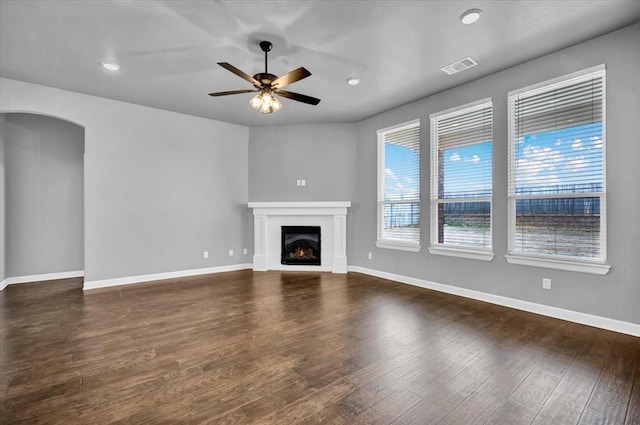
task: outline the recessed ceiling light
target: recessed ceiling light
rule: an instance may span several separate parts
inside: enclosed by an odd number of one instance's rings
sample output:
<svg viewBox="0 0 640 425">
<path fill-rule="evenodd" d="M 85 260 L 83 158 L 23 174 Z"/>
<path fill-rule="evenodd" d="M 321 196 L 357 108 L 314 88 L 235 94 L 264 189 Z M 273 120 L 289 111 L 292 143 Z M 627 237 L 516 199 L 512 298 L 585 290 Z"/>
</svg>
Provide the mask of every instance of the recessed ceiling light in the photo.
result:
<svg viewBox="0 0 640 425">
<path fill-rule="evenodd" d="M 481 10 L 479 9 L 470 9 L 463 13 L 459 18 L 463 24 L 470 24 L 474 23 L 480 18 Z"/>
<path fill-rule="evenodd" d="M 355 77 L 351 77 L 346 80 L 348 85 L 354 86 L 359 84 L 361 80 L 359 78 Z"/>
<path fill-rule="evenodd" d="M 114 62 L 104 61 L 102 61 L 101 64 L 104 68 L 110 71 L 116 71 L 120 69 L 120 65 Z"/>
</svg>

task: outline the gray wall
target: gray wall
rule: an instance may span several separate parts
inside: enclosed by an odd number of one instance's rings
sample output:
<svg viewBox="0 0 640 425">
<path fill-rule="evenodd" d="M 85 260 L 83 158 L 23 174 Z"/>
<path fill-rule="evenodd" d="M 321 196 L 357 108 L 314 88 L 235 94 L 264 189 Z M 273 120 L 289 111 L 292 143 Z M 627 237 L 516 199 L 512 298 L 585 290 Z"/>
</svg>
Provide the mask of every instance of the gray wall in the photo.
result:
<svg viewBox="0 0 640 425">
<path fill-rule="evenodd" d="M 15 277 L 83 270 L 83 174 L 84 130 L 77 125 L 58 119 L 34 114 L 3 114 L 4 155 L 6 216 L 5 220 L 6 273 L 8 277 Z"/>
<path fill-rule="evenodd" d="M 0 79 L 0 112 L 29 112 L 60 117 L 80 125 L 85 128 L 84 188 L 85 247 L 84 258 L 85 282 L 247 263 L 251 257 L 242 255 L 242 248 L 249 247 L 247 189 L 248 128 L 240 126 L 7 79 Z M 204 250 L 209 251 L 209 259 L 202 258 Z M 229 256 L 229 249 L 234 249 L 234 256 Z"/>
<path fill-rule="evenodd" d="M 194 269 L 242 263 L 248 261 L 242 254 L 245 221 L 242 213 L 247 210 L 247 142 L 237 136 L 235 128 L 217 128 L 213 125 L 198 126 L 180 122 L 131 119 L 120 124 L 118 128 L 100 130 L 110 142 L 91 146 L 95 151 L 87 165 L 92 173 L 86 189 L 91 189 L 92 215 L 87 217 L 91 255 L 88 259 L 90 268 L 100 279 Z M 202 256 L 204 250 L 209 251 L 210 258 L 206 260 Z M 234 257 L 228 255 L 228 249 L 234 249 Z"/>
<path fill-rule="evenodd" d="M 640 102 L 638 92 L 640 81 L 640 25 L 636 25 L 543 57 L 387 112 L 359 123 L 357 130 L 357 163 L 356 205 L 353 211 L 353 236 L 349 242 L 349 263 L 354 265 L 508 297 L 640 324 L 640 264 L 638 257 L 640 250 L 640 190 L 640 176 L 638 164 L 640 157 Z M 607 119 L 606 126 L 608 242 L 608 262 L 612 267 L 608 275 L 603 276 L 507 264 L 505 260 L 507 247 L 507 92 L 516 89 L 596 65 L 605 63 L 607 70 Z M 429 240 L 428 211 L 429 189 L 429 114 L 488 97 L 494 101 L 494 245 L 495 258 L 489 262 L 430 255 L 426 250 Z M 420 117 L 422 128 L 422 250 L 418 254 L 376 248 L 376 130 Z M 542 290 L 542 277 L 552 278 L 552 291 Z M 373 252 L 373 260 L 367 260 L 367 252 Z"/>
<path fill-rule="evenodd" d="M 353 199 L 354 193 L 356 155 L 355 134 L 355 124 L 310 124 L 308 125 L 291 125 L 264 127 L 254 127 L 250 128 L 249 161 L 249 200 L 254 201 L 349 201 Z M 297 187 L 297 179 L 306 179 L 306 186 Z"/>
</svg>

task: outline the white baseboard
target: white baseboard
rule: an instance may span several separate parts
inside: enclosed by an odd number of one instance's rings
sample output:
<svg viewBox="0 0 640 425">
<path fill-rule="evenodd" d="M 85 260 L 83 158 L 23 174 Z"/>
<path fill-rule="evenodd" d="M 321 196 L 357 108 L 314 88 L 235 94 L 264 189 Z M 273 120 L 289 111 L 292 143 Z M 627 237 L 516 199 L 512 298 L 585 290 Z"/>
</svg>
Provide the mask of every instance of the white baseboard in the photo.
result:
<svg viewBox="0 0 640 425">
<path fill-rule="evenodd" d="M 84 270 L 80 270 L 78 271 L 74 271 L 62 272 L 43 274 L 23 276 L 13 277 L 8 277 L 0 283 L 0 290 L 3 290 L 6 286 L 16 284 L 36 282 L 71 278 L 84 277 Z"/>
<path fill-rule="evenodd" d="M 347 271 L 360 273 L 395 281 L 437 291 L 496 304 L 546 316 L 595 327 L 640 337 L 640 324 L 631 323 L 574 311 L 516 299 L 482 292 L 438 283 L 396 274 L 355 266 L 349 266 Z"/>
<path fill-rule="evenodd" d="M 196 269 L 184 270 L 171 272 L 142 275 L 101 280 L 91 281 L 85 281 L 83 287 L 84 291 L 88 290 L 116 286 L 133 284 L 161 280 L 184 277 L 225 272 L 249 269 L 253 268 L 253 264 L 248 263 L 246 264 L 239 264 L 224 266 Z"/>
</svg>

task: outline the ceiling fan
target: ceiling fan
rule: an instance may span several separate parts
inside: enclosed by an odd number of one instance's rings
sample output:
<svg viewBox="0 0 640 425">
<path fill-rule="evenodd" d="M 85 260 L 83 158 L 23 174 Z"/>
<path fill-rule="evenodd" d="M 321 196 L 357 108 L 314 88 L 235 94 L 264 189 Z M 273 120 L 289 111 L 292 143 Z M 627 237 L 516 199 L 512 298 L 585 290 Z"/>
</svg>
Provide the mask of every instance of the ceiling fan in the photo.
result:
<svg viewBox="0 0 640 425">
<path fill-rule="evenodd" d="M 298 68 L 290 72 L 279 77 L 275 75 L 268 73 L 267 60 L 267 54 L 272 48 L 272 43 L 268 41 L 261 41 L 259 44 L 261 49 L 265 54 L 265 69 L 264 73 L 257 73 L 252 77 L 230 64 L 225 62 L 218 62 L 219 65 L 249 82 L 254 86 L 254 89 L 235 90 L 222 92 L 210 93 L 209 96 L 221 96 L 239 94 L 253 92 L 260 92 L 256 96 L 251 99 L 249 103 L 255 109 L 264 114 L 275 112 L 282 108 L 282 105 L 275 95 L 301 102 L 313 105 L 317 105 L 320 101 L 320 99 L 305 95 L 288 91 L 282 90 L 282 88 L 305 78 L 311 75 L 309 71 L 303 67 Z"/>
</svg>

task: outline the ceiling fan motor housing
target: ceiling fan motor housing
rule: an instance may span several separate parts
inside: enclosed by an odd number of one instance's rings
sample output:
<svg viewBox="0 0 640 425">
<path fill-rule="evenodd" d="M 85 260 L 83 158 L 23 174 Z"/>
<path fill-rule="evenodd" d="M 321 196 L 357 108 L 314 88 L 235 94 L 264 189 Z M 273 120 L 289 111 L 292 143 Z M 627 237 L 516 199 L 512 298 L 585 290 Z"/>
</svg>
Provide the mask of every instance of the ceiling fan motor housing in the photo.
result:
<svg viewBox="0 0 640 425">
<path fill-rule="evenodd" d="M 278 77 L 272 74 L 268 73 L 258 73 L 252 77 L 261 83 L 265 86 L 270 86 Z"/>
</svg>

